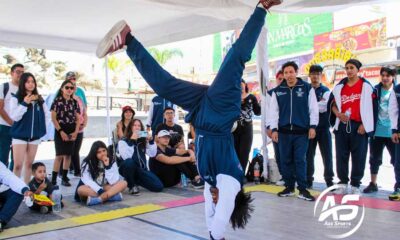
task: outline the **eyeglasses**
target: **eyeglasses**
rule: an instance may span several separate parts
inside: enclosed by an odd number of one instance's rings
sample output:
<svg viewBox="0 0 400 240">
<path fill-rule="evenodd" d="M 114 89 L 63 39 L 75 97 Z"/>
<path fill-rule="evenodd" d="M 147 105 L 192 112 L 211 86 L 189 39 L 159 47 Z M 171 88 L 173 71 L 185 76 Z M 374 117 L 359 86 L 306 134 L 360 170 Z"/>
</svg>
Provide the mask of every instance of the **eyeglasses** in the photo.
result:
<svg viewBox="0 0 400 240">
<path fill-rule="evenodd" d="M 24 72 L 24 70 L 15 70 L 14 72 L 17 74 L 23 74 Z"/>
<path fill-rule="evenodd" d="M 70 80 L 75 81 L 76 79 L 76 77 L 71 77 L 67 79 Z"/>
<path fill-rule="evenodd" d="M 74 87 L 72 86 L 65 86 L 65 89 L 68 90 L 74 90 Z"/>
</svg>

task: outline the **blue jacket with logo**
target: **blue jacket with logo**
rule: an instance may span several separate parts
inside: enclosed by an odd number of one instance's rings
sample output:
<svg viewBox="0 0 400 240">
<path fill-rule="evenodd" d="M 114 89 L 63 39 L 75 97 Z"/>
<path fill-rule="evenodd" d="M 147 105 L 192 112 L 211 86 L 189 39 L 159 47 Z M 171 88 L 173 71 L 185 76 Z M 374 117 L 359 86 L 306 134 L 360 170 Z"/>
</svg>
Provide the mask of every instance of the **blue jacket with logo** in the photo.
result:
<svg viewBox="0 0 400 240">
<path fill-rule="evenodd" d="M 157 95 L 153 98 L 150 106 L 148 119 L 146 125 L 151 128 L 151 129 L 154 135 L 155 133 L 156 128 L 159 124 L 164 122 L 164 117 L 163 115 L 164 109 L 168 107 L 173 108 L 174 108 L 176 112 L 176 105 L 175 105 L 171 102 Z M 176 113 L 177 117 L 178 113 Z"/>
<path fill-rule="evenodd" d="M 316 128 L 318 124 L 319 118 L 318 104 L 314 89 L 309 84 L 298 77 L 296 85 L 292 88 L 288 87 L 286 80 L 285 80 L 277 87 L 273 90 L 271 98 L 270 109 L 270 127 L 273 131 L 288 132 L 303 134 L 307 133 L 309 128 Z"/>
<path fill-rule="evenodd" d="M 10 116 L 14 123 L 11 128 L 10 133 L 12 138 L 16 139 L 25 140 L 36 140 L 42 138 L 46 133 L 46 124 L 49 119 L 49 116 L 46 105 L 43 103 L 39 103 L 36 101 L 30 104 L 27 104 L 23 101 L 19 103 L 17 98 L 14 94 L 11 100 L 11 108 L 13 110 Z"/>
</svg>

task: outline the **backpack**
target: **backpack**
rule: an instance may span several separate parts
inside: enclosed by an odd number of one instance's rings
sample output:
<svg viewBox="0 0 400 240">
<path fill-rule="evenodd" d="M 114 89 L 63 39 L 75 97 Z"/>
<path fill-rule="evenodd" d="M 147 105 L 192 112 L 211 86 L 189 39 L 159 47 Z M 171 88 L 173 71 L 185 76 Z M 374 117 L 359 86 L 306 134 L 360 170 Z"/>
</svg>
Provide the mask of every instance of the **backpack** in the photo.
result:
<svg viewBox="0 0 400 240">
<path fill-rule="evenodd" d="M 260 180 L 261 182 L 264 181 L 264 177 L 262 176 L 263 170 L 263 155 L 259 153 L 257 153 L 257 154 L 249 163 L 248 171 L 247 172 L 246 177 L 249 182 L 253 182 L 254 180 L 254 167 L 257 162 L 258 162 L 260 169 Z"/>
<path fill-rule="evenodd" d="M 9 83 L 7 82 L 3 84 L 3 98 L 4 100 L 9 90 Z"/>
</svg>

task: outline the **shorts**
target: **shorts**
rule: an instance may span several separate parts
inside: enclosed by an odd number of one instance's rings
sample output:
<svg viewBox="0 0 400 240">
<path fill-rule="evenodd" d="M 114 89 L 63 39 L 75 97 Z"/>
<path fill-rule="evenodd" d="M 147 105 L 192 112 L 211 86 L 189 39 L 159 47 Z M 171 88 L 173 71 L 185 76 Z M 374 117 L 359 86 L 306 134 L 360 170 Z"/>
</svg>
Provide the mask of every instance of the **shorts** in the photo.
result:
<svg viewBox="0 0 400 240">
<path fill-rule="evenodd" d="M 39 145 L 41 143 L 41 139 L 34 140 L 28 141 L 23 140 L 19 139 L 14 139 L 13 137 L 12 141 L 12 145 L 28 145 L 26 144 L 33 145 Z"/>
</svg>

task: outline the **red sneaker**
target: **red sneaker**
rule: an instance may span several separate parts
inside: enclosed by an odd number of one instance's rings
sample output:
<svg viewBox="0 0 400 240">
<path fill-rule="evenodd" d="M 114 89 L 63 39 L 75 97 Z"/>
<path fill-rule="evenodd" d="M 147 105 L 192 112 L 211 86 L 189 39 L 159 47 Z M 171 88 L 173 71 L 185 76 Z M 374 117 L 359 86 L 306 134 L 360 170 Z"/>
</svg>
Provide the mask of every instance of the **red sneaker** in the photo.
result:
<svg viewBox="0 0 400 240">
<path fill-rule="evenodd" d="M 279 5 L 284 1 L 282 0 L 260 0 L 259 3 L 261 3 L 266 10 L 270 10 L 268 9 L 272 7 L 272 6 Z"/>
<path fill-rule="evenodd" d="M 107 55 L 108 54 L 115 52 L 123 48 L 125 44 L 125 40 L 127 35 L 131 32 L 130 28 L 124 20 L 121 20 L 112 27 L 111 29 L 100 42 L 97 47 L 96 53 L 97 57 L 101 58 Z"/>
</svg>

